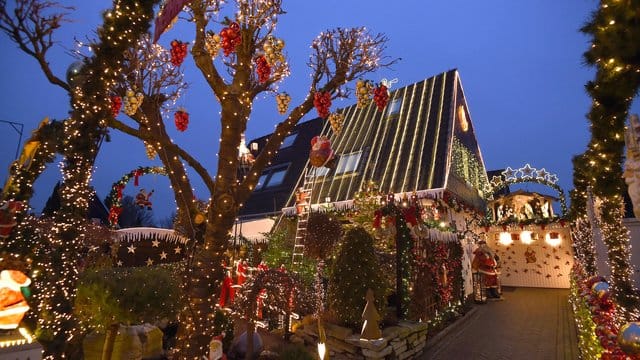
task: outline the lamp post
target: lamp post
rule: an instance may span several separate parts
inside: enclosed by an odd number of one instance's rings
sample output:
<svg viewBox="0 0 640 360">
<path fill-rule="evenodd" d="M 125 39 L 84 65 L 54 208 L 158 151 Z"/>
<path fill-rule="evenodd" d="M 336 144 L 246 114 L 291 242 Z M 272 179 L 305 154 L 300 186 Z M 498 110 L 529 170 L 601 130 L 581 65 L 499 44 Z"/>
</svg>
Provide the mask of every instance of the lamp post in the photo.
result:
<svg viewBox="0 0 640 360">
<path fill-rule="evenodd" d="M 24 124 L 16 122 L 8 121 L 4 120 L 0 120 L 1 123 L 5 123 L 12 127 L 18 134 L 19 135 L 19 139 L 17 145 L 15 155 L 15 159 L 17 159 L 19 155 L 19 152 L 22 139 L 23 133 Z"/>
</svg>

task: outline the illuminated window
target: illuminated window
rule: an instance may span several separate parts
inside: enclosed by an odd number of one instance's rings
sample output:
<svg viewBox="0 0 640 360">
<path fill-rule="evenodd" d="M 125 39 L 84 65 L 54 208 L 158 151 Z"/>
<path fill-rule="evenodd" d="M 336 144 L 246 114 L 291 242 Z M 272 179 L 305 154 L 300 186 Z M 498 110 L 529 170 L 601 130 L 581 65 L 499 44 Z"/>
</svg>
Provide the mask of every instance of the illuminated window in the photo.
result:
<svg viewBox="0 0 640 360">
<path fill-rule="evenodd" d="M 339 160 L 335 173 L 336 175 L 341 174 L 348 173 L 356 171 L 362 154 L 362 150 L 358 152 L 355 152 L 350 154 L 342 155 Z"/>
<path fill-rule="evenodd" d="M 282 146 L 281 144 L 281 149 L 288 147 L 293 145 L 297 136 L 297 133 L 294 133 L 289 135 L 283 140 Z"/>
<path fill-rule="evenodd" d="M 401 100 L 399 99 L 394 99 L 387 105 L 388 109 L 387 112 L 387 116 L 391 116 L 399 113 L 401 105 Z"/>
</svg>

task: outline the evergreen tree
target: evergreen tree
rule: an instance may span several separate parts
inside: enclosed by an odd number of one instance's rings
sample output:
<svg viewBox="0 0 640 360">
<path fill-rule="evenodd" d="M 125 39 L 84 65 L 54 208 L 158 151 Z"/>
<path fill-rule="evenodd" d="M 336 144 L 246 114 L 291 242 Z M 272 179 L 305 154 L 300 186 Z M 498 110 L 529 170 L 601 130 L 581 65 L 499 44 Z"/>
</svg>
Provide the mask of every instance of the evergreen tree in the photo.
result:
<svg viewBox="0 0 640 360">
<path fill-rule="evenodd" d="M 359 227 L 350 229 L 346 232 L 330 275 L 329 284 L 328 300 L 330 309 L 335 313 L 338 321 L 341 325 L 357 328 L 361 321 L 362 310 L 366 304 L 365 297 L 367 289 L 371 288 L 375 295 L 375 307 L 383 312 L 386 307 L 385 298 L 387 291 L 387 285 L 380 270 L 380 264 L 374 252 L 372 236 L 363 228 Z"/>
</svg>

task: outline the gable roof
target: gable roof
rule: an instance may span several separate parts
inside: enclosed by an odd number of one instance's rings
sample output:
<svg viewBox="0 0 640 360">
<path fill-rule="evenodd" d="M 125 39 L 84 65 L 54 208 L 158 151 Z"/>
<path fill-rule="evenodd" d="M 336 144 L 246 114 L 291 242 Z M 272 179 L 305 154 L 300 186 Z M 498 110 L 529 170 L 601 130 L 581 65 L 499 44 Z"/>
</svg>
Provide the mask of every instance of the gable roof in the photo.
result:
<svg viewBox="0 0 640 360">
<path fill-rule="evenodd" d="M 355 171 L 336 175 L 333 170 L 325 176 L 316 178 L 311 203 L 325 202 L 328 197 L 331 202 L 350 201 L 366 181 L 374 180 L 383 193 L 399 193 L 447 188 L 473 204 L 479 199 L 477 189 L 488 183 L 480 150 L 477 143 L 473 125 L 459 77 L 458 71 L 454 69 L 413 84 L 391 91 L 388 105 L 380 112 L 373 102 L 361 109 L 354 105 L 339 110 L 345 117 L 341 132 L 336 134 L 331 131 L 329 123 L 325 122 L 322 133 L 330 138 L 335 153 L 346 159 L 351 154 L 358 159 Z M 475 157 L 476 163 L 472 176 L 465 162 Z M 303 183 L 302 174 L 298 180 L 298 187 Z M 293 206 L 293 195 L 287 203 Z"/>
</svg>

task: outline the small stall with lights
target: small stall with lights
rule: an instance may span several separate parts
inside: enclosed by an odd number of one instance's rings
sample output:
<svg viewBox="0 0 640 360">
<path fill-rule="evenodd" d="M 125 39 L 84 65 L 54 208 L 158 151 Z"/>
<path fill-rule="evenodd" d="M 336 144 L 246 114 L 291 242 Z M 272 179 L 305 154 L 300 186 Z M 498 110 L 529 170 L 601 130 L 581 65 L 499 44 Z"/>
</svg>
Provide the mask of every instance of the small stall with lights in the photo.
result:
<svg viewBox="0 0 640 360">
<path fill-rule="evenodd" d="M 485 238 L 488 246 L 492 248 L 499 259 L 500 281 L 503 286 L 558 288 L 569 288 L 570 273 L 573 262 L 573 256 L 570 225 L 564 218 L 566 214 L 566 206 L 562 189 L 556 184 L 557 177 L 543 169 L 538 170 L 527 165 L 519 169 L 506 168 L 501 177 L 496 176 L 491 180 L 495 190 L 503 188 L 510 184 L 533 182 L 549 186 L 557 191 L 557 197 L 521 190 L 495 197 L 488 205 L 491 225 L 485 227 Z M 554 214 L 553 205 L 556 201 L 560 203 L 561 214 Z"/>
</svg>

